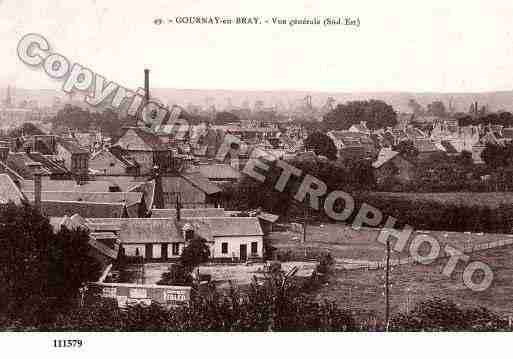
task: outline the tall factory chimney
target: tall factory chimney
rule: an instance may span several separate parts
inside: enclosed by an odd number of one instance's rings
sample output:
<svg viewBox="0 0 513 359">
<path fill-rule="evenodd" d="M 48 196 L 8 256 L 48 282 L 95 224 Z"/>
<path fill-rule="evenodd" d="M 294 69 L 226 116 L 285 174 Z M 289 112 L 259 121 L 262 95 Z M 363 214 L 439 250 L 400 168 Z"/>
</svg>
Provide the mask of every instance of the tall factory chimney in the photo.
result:
<svg viewBox="0 0 513 359">
<path fill-rule="evenodd" d="M 145 78 L 144 79 L 145 100 L 145 103 L 148 103 L 150 98 L 149 79 L 149 74 L 150 70 L 148 69 L 144 69 Z"/>
</svg>

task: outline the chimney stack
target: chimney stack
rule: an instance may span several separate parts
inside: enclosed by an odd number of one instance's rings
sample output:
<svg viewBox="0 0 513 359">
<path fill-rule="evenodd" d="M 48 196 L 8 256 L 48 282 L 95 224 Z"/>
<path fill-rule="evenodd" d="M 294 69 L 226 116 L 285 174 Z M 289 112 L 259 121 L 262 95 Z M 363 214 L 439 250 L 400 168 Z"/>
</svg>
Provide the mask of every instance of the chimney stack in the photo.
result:
<svg viewBox="0 0 513 359">
<path fill-rule="evenodd" d="M 160 168 L 158 166 L 154 166 L 153 171 L 153 176 L 155 183 L 154 196 L 153 207 L 159 209 L 163 209 L 164 207 L 163 189 L 162 186 L 162 176 Z"/>
<path fill-rule="evenodd" d="M 179 200 L 179 194 L 177 194 L 176 201 L 176 219 L 178 222 L 181 221 L 181 204 Z"/>
<path fill-rule="evenodd" d="M 35 208 L 39 211 L 41 211 L 42 181 L 42 175 L 40 171 L 36 171 L 34 174 L 34 202 Z"/>
<path fill-rule="evenodd" d="M 9 152 L 9 148 L 7 147 L 0 147 L 0 160 L 1 162 L 5 162 L 7 159 Z"/>
<path fill-rule="evenodd" d="M 144 76 L 145 74 L 144 81 L 145 99 L 145 103 L 148 103 L 150 98 L 149 79 L 149 74 L 150 70 L 148 69 L 144 69 Z"/>
</svg>

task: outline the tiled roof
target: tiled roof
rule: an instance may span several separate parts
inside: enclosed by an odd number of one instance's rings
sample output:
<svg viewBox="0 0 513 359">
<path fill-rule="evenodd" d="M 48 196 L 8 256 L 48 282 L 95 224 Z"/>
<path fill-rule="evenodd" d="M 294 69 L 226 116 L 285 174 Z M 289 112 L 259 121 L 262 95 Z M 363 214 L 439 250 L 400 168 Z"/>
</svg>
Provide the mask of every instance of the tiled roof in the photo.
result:
<svg viewBox="0 0 513 359">
<path fill-rule="evenodd" d="M 182 177 L 196 187 L 204 192 L 209 195 L 221 192 L 221 189 L 199 173 L 195 172 L 196 173 L 189 173 L 180 175 Z"/>
<path fill-rule="evenodd" d="M 131 127 L 126 130 L 131 129 L 144 141 L 144 143 L 155 151 L 165 151 L 168 149 L 166 145 L 162 142 L 158 136 L 140 127 Z"/>
<path fill-rule="evenodd" d="M 46 156 L 38 152 L 29 152 L 31 153 L 26 153 L 26 157 L 27 155 L 32 161 L 41 163 L 41 165 L 53 174 L 64 174 L 68 172 L 64 167 L 55 161 L 50 158 L 52 157 Z"/>
<path fill-rule="evenodd" d="M 23 194 L 15 184 L 11 178 L 6 174 L 0 174 L 0 203 L 8 203 L 10 200 L 16 204 L 20 204 L 25 198 Z"/>
<path fill-rule="evenodd" d="M 51 175 L 53 174 L 60 175 L 68 174 L 67 170 L 56 162 L 45 156 L 37 152 L 33 152 L 29 153 L 25 152 L 18 152 L 14 153 L 9 153 L 5 164 L 14 172 L 25 179 L 33 179 L 33 169 L 31 169 L 29 165 L 36 162 L 41 165 L 40 170 L 42 174 Z"/>
<path fill-rule="evenodd" d="M 176 222 L 167 218 L 121 218 L 117 219 L 111 218 L 88 218 L 88 223 L 105 224 L 113 224 L 118 225 L 120 229 L 119 234 L 119 239 L 122 244 L 153 243 L 163 243 L 184 242 L 180 231 L 177 226 Z"/>
<path fill-rule="evenodd" d="M 410 127 L 406 129 L 406 134 L 412 139 L 422 139 L 426 138 L 425 134 L 419 129 L 414 127 Z"/>
<path fill-rule="evenodd" d="M 62 217 L 66 215 L 71 216 L 69 215 L 78 214 L 84 218 L 95 217 L 109 217 L 118 218 L 123 216 L 125 212 L 125 205 L 122 203 L 99 203 L 91 202 L 69 201 L 41 201 L 41 212 L 48 217 Z"/>
<path fill-rule="evenodd" d="M 431 140 L 425 139 L 414 140 L 414 145 L 420 153 L 427 152 L 434 152 L 439 151 L 439 150 Z"/>
<path fill-rule="evenodd" d="M 80 147 L 80 146 L 77 141 L 66 139 L 61 138 L 57 139 L 57 142 L 68 151 L 73 154 L 89 154 L 89 151 L 86 150 Z"/>
<path fill-rule="evenodd" d="M 194 167 L 192 171 L 197 171 L 206 178 L 213 180 L 231 179 L 236 180 L 241 177 L 241 173 L 229 165 L 227 164 L 209 164 L 207 165 L 199 165 Z"/>
<path fill-rule="evenodd" d="M 147 181 L 129 189 L 130 192 L 139 192 L 143 194 L 144 196 L 144 202 L 146 206 L 146 211 L 149 212 L 153 207 L 154 200 L 155 196 L 155 180 L 149 180 L 151 181 Z"/>
<path fill-rule="evenodd" d="M 116 259 L 118 255 L 119 243 L 116 247 L 116 249 L 111 248 L 96 238 L 94 238 L 94 233 L 93 233 L 89 235 L 91 237 L 88 243 L 90 246 L 102 254 L 111 259 Z"/>
<path fill-rule="evenodd" d="M 110 188 L 117 187 L 122 191 L 129 192 L 129 189 L 144 182 L 134 182 L 131 177 L 121 177 L 125 182 L 116 180 L 118 178 L 113 176 L 112 179 L 106 180 L 93 180 L 85 182 L 79 185 L 75 180 L 55 180 L 43 179 L 42 184 L 42 191 L 56 191 L 101 192 L 111 192 Z M 34 187 L 34 180 L 26 180 L 21 183 L 22 190 L 27 191 L 33 191 Z"/>
<path fill-rule="evenodd" d="M 264 235 L 257 217 L 198 217 L 190 219 L 184 217 L 184 221 L 193 220 L 199 220 L 208 224 L 214 237 L 225 236 L 259 236 Z"/>
<path fill-rule="evenodd" d="M 374 168 L 378 168 L 380 167 L 387 162 L 392 159 L 400 153 L 395 151 L 389 150 L 381 150 L 378 155 L 378 159 L 374 162 L 372 163 L 372 167 Z"/>
<path fill-rule="evenodd" d="M 122 149 L 118 146 L 113 146 L 108 149 L 104 149 L 101 151 L 108 151 L 117 159 L 121 162 L 127 167 L 136 167 L 139 165 L 138 164 L 135 160 L 128 156 L 123 153 L 123 149 Z"/>
<path fill-rule="evenodd" d="M 42 201 L 68 201 L 104 203 L 125 203 L 127 206 L 136 203 L 140 203 L 142 198 L 143 194 L 138 192 L 92 192 L 60 191 L 42 191 L 41 195 Z M 29 201 L 34 201 L 34 191 L 23 191 Z"/>
<path fill-rule="evenodd" d="M 502 134 L 504 138 L 513 139 L 513 128 L 505 128 L 502 130 Z"/>
<path fill-rule="evenodd" d="M 181 218 L 192 217 L 224 217 L 225 213 L 224 208 L 202 208 L 190 209 L 182 208 L 180 212 Z M 153 209 L 151 216 L 153 218 L 176 218 L 176 209 Z"/>
<path fill-rule="evenodd" d="M 279 218 L 279 216 L 271 213 L 266 212 L 262 212 L 258 214 L 257 213 L 257 218 L 261 219 L 265 221 L 273 223 L 277 221 Z"/>
<path fill-rule="evenodd" d="M 454 146 L 453 146 L 451 142 L 444 140 L 440 142 L 442 143 L 441 144 L 447 153 L 452 154 L 458 153 L 458 152 Z"/>
<path fill-rule="evenodd" d="M 373 144 L 372 140 L 368 134 L 359 132 L 343 131 L 331 131 L 327 133 L 347 146 L 363 144 Z"/>
</svg>

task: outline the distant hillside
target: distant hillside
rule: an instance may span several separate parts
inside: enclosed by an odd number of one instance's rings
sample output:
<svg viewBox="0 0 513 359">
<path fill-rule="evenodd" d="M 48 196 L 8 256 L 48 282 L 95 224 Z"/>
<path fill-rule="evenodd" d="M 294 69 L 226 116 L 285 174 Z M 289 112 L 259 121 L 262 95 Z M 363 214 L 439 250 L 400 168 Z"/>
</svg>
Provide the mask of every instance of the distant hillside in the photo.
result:
<svg viewBox="0 0 513 359">
<path fill-rule="evenodd" d="M 398 112 L 409 112 L 408 101 L 414 99 L 424 106 L 433 101 L 440 100 L 447 106 L 451 100 L 457 111 L 468 111 L 471 103 L 476 101 L 481 105 L 488 105 L 491 111 L 502 110 L 513 111 L 513 91 L 472 93 L 394 92 L 361 92 L 355 93 L 279 90 L 267 91 L 212 90 L 187 89 L 152 89 L 152 96 L 159 98 L 165 103 L 185 106 L 189 103 L 204 106 L 208 103 L 213 104 L 219 109 L 223 109 L 228 103 L 228 97 L 234 106 L 239 106 L 246 101 L 252 106 L 256 100 L 264 101 L 264 106 L 297 104 L 309 94 L 312 98 L 313 106 L 320 106 L 326 103 L 327 97 L 332 97 L 338 102 L 344 102 L 352 100 L 378 99 L 390 103 Z M 52 105 L 54 97 L 58 97 L 65 101 L 69 98 L 61 91 L 55 90 L 35 90 L 18 88 L 15 93 L 17 102 L 28 98 L 36 100 L 42 105 Z M 6 87 L 0 87 L 0 99 L 4 100 L 6 93 Z"/>
</svg>

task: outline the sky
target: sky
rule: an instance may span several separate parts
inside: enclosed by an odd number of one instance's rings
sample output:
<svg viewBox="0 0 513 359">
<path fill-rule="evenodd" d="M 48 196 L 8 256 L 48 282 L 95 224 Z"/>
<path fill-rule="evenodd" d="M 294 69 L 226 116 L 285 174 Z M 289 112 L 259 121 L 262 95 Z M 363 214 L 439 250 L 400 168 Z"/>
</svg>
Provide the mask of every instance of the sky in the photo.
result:
<svg viewBox="0 0 513 359">
<path fill-rule="evenodd" d="M 513 89 L 513 0 L 463 1 L 342 0 L 330 1 L 299 1 L 277 0 L 242 1 L 218 0 L 128 1 L 0 0 L 0 86 L 9 83 L 21 88 L 58 89 L 63 83 L 49 78 L 41 68 L 31 69 L 17 58 L 16 48 L 19 41 L 26 33 L 40 33 L 50 42 L 51 50 L 66 56 L 73 63 L 79 63 L 128 88 L 142 86 L 142 71 L 146 66 L 152 70 L 152 88 L 274 90 L 287 89 L 355 92 L 370 91 L 469 92 L 506 91 Z M 339 26 L 215 25 L 156 25 L 153 20 L 173 18 L 177 16 L 198 16 L 329 17 L 347 16 L 360 17 L 360 28 Z"/>
</svg>

